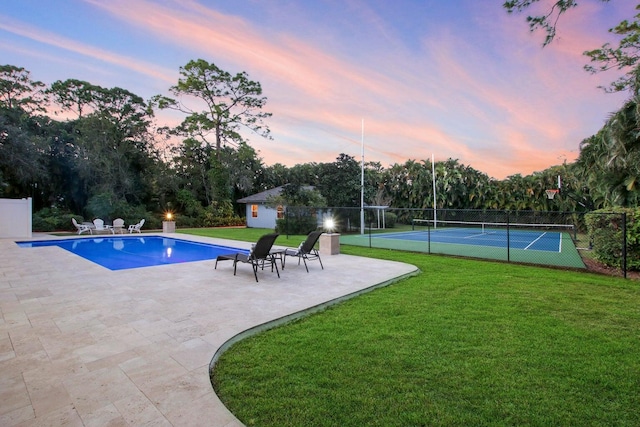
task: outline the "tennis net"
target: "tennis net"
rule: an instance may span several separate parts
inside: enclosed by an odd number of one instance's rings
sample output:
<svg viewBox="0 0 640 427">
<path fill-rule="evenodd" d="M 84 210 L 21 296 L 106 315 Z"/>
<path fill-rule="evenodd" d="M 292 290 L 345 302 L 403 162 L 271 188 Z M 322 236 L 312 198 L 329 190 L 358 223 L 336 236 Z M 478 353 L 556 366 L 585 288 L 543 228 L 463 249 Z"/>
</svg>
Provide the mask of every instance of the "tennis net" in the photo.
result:
<svg viewBox="0 0 640 427">
<path fill-rule="evenodd" d="M 551 232 L 574 232 L 574 228 L 573 224 L 558 224 L 520 223 L 498 222 L 463 221 L 443 220 L 419 219 L 412 219 L 412 231 L 445 232 L 452 234 L 470 235 L 479 234 L 492 234 L 505 233 L 508 231 L 528 231 L 540 233 Z"/>
</svg>

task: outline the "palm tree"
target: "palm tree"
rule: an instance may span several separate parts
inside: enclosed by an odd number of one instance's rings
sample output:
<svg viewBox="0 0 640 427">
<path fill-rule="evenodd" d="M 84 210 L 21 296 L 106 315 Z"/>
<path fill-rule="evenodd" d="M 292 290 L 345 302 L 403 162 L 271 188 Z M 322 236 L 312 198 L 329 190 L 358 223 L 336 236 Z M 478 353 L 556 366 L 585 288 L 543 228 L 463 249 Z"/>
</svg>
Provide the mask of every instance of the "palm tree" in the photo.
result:
<svg viewBox="0 0 640 427">
<path fill-rule="evenodd" d="M 595 135 L 582 141 L 580 146 L 581 150 L 578 164 L 582 169 L 595 200 L 602 206 L 613 205 L 628 206 L 637 205 L 639 199 L 640 183 L 640 107 L 638 102 L 639 98 L 635 97 L 627 102 L 622 109 L 612 115 L 601 130 Z"/>
</svg>

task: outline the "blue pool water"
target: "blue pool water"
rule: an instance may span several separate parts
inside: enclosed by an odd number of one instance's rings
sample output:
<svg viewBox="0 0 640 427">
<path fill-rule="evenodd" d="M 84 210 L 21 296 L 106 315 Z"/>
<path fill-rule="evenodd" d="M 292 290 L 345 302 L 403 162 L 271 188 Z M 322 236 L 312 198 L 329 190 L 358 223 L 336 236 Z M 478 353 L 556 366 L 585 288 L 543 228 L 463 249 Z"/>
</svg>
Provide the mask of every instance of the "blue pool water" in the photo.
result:
<svg viewBox="0 0 640 427">
<path fill-rule="evenodd" d="M 17 242 L 18 246 L 27 248 L 32 247 L 57 246 L 111 270 L 119 270 L 196 261 L 215 259 L 218 255 L 239 252 L 248 253 L 248 251 L 236 248 L 157 236 L 147 236 L 145 237 L 115 237 L 81 238 L 45 241 Z"/>
</svg>

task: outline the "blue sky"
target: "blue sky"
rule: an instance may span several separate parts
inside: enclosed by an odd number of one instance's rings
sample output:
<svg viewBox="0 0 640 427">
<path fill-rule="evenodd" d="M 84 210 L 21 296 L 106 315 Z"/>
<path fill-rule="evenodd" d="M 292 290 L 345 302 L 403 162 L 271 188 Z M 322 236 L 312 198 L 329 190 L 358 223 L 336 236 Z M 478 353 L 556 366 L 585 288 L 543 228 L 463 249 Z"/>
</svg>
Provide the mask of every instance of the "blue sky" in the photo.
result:
<svg viewBox="0 0 640 427">
<path fill-rule="evenodd" d="M 503 0 L 341 1 L 227 0 L 223 1 L 159 0 L 22 0 L 4 3 L 0 15 L 0 62 L 29 69 L 33 78 L 49 84 L 57 80 L 80 79 L 106 87 L 122 87 L 147 99 L 156 94 L 168 94 L 168 88 L 177 83 L 179 68 L 192 59 L 202 58 L 232 73 L 243 71 L 262 84 L 273 140 L 265 140 L 256 135 L 245 135 L 267 165 L 333 161 L 342 152 L 360 159 L 362 126 L 364 120 L 365 161 L 378 161 L 385 167 L 410 160 L 454 158 L 498 179 L 518 173 L 525 175 L 576 158 L 580 142 L 599 130 L 610 113 L 620 108 L 626 97 L 622 94 L 609 95 L 597 88 L 617 78 L 613 73 L 592 76 L 581 69 L 588 59 L 581 52 L 615 40 L 606 30 L 634 15 L 635 2 L 586 0 L 561 20 L 556 42 L 542 49 L 543 33 L 530 34 L 523 15 L 508 15 L 502 7 Z M 180 117 L 166 112 L 157 112 L 158 125 L 176 124 Z"/>
</svg>

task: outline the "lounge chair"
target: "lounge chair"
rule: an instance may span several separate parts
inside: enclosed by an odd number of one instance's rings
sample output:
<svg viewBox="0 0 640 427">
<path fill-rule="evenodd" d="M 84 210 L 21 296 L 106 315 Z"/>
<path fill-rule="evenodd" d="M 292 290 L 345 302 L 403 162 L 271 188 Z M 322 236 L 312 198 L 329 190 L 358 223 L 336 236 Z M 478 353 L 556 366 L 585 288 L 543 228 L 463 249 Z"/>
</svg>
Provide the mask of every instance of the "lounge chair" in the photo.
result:
<svg viewBox="0 0 640 427">
<path fill-rule="evenodd" d="M 114 220 L 111 227 L 112 233 L 118 233 L 122 234 L 124 231 L 124 221 L 122 218 L 118 218 Z"/>
<path fill-rule="evenodd" d="M 279 279 L 279 273 L 277 265 L 275 261 L 276 259 L 270 252 L 273 245 L 276 239 L 279 235 L 278 233 L 273 233 L 262 236 L 252 248 L 248 254 L 242 252 L 220 255 L 216 258 L 214 269 L 217 269 L 217 265 L 218 261 L 227 260 L 232 260 L 234 263 L 234 276 L 236 275 L 237 263 L 239 262 L 252 264 L 252 266 L 256 282 L 258 282 L 257 270 L 260 266 L 264 269 L 265 262 L 270 263 L 273 272 L 274 266 Z"/>
<path fill-rule="evenodd" d="M 128 232 L 131 233 L 135 232 L 140 233 L 141 233 L 141 229 L 145 222 L 145 221 L 144 217 L 139 223 L 132 225 L 131 224 L 128 228 Z"/>
<path fill-rule="evenodd" d="M 91 235 L 92 233 L 92 231 L 90 226 L 86 224 L 79 224 L 76 220 L 76 219 L 72 217 L 72 222 L 73 224 L 76 228 L 78 232 L 78 234 L 83 234 L 81 233 L 88 231 Z"/>
<path fill-rule="evenodd" d="M 98 233 L 107 232 L 112 232 L 112 231 L 109 227 L 104 225 L 104 221 L 99 218 L 97 218 L 93 220 L 94 227 L 93 230 L 94 230 Z"/>
<path fill-rule="evenodd" d="M 309 272 L 307 264 L 307 260 L 319 260 L 322 270 L 323 267 L 319 252 L 314 248 L 320 236 L 323 232 L 321 231 L 314 231 L 309 233 L 305 241 L 300 244 L 298 248 L 294 249 L 290 248 L 284 250 L 284 252 L 280 251 L 282 256 L 282 268 L 285 269 L 286 258 L 287 256 L 298 257 L 298 265 L 301 259 L 303 261 L 307 272 Z"/>
</svg>

